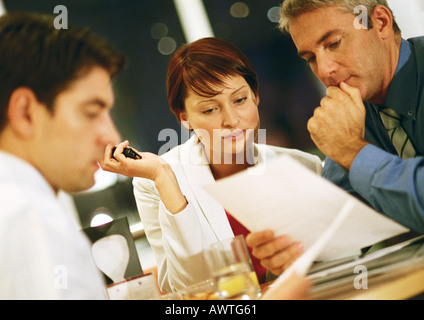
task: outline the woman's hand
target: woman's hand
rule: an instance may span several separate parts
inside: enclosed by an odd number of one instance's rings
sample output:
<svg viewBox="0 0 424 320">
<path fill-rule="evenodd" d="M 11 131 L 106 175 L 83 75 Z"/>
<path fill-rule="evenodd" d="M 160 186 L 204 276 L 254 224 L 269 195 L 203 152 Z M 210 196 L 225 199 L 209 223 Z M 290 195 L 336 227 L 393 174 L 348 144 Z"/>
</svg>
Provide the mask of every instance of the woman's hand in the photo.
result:
<svg viewBox="0 0 424 320">
<path fill-rule="evenodd" d="M 133 148 L 132 149 L 143 157 L 140 159 L 134 160 L 136 159 L 127 158 L 123 153 L 124 148 L 129 147 L 129 141 L 125 141 L 119 144 L 112 155 L 114 145 L 110 144 L 106 147 L 104 158 L 100 164 L 103 170 L 120 174 L 131 177 L 137 177 L 146 178 L 155 181 L 158 173 L 163 167 L 170 166 L 162 158 L 153 153 L 141 152 Z"/>
<path fill-rule="evenodd" d="M 270 230 L 266 230 L 259 232 L 251 232 L 246 238 L 247 245 L 252 248 L 252 253 L 256 258 L 260 260 L 260 264 L 275 275 L 279 275 L 285 271 L 303 252 L 303 245 L 299 242 L 292 242 L 291 238 L 287 235 L 274 238 L 274 233 Z"/>
<path fill-rule="evenodd" d="M 154 181 L 162 201 L 169 212 L 175 214 L 184 209 L 187 205 L 187 201 L 180 189 L 175 175 L 172 169 L 168 163 L 158 155 L 152 153 L 142 152 L 132 148 L 137 153 L 142 156 L 142 159 L 136 159 L 127 158 L 123 153 L 124 148 L 129 147 L 129 142 L 125 141 L 117 145 L 114 153 L 112 150 L 114 145 L 110 144 L 106 147 L 103 161 L 100 164 L 103 170 L 124 175 L 130 177 L 139 177 L 148 179 Z"/>
</svg>

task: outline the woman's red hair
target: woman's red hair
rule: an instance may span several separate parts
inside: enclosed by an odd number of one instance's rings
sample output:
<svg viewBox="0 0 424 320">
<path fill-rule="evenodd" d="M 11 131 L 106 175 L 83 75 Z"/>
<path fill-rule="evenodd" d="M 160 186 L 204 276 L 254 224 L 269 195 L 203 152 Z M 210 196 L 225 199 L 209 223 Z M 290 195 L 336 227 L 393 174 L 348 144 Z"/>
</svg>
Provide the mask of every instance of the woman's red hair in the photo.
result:
<svg viewBox="0 0 424 320">
<path fill-rule="evenodd" d="M 232 44 L 224 40 L 210 37 L 200 39 L 189 44 L 184 45 L 175 52 L 169 63 L 166 83 L 168 100 L 170 109 L 176 116 L 179 122 L 179 115 L 184 109 L 184 103 L 189 91 L 205 97 L 213 97 L 221 92 L 215 91 L 211 87 L 222 86 L 225 79 L 231 76 L 242 76 L 250 86 L 255 95 L 258 95 L 259 86 L 256 72 L 248 59 L 243 52 Z"/>
</svg>

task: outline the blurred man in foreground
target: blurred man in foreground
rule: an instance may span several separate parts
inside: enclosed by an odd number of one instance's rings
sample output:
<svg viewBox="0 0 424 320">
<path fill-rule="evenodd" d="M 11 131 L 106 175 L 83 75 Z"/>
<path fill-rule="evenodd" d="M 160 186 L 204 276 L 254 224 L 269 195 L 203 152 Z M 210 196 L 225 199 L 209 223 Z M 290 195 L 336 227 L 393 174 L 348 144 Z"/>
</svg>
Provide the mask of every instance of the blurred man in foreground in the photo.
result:
<svg viewBox="0 0 424 320">
<path fill-rule="evenodd" d="M 105 286 L 101 275 L 94 264 L 89 243 L 74 221 L 66 214 L 57 197 L 59 190 L 70 192 L 82 191 L 94 185 L 94 175 L 108 143 L 119 141 L 119 136 L 109 114 L 114 102 L 111 80 L 124 66 L 125 58 L 110 45 L 86 30 L 77 28 L 55 29 L 52 17 L 19 12 L 5 14 L 0 19 L 0 140 L 0 213 L 0 299 L 106 299 Z"/>
</svg>

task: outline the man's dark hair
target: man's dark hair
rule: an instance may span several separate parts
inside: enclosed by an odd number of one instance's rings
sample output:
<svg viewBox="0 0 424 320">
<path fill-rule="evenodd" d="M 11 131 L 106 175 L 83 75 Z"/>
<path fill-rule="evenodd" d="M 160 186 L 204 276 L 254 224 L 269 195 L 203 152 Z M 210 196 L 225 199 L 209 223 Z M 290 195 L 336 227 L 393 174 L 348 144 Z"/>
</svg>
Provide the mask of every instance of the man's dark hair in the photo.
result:
<svg viewBox="0 0 424 320">
<path fill-rule="evenodd" d="M 67 88 L 72 82 L 95 66 L 103 67 L 113 77 L 123 69 L 126 64 L 126 57 L 113 46 L 100 37 L 92 33 L 86 28 L 69 27 L 68 29 L 55 29 L 53 16 L 15 11 L 7 13 L 0 18 L 0 132 L 4 127 L 7 121 L 7 109 L 10 97 L 13 91 L 20 87 L 26 87 L 32 89 L 38 100 L 46 105 L 48 109 L 52 111 L 55 100 L 58 94 Z"/>
</svg>

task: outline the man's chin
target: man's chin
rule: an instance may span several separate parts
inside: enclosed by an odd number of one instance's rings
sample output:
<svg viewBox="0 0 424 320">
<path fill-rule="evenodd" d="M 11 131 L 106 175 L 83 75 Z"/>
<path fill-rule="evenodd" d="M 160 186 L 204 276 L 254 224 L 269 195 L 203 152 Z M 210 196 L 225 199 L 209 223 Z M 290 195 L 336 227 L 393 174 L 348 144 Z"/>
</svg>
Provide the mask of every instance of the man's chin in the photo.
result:
<svg viewBox="0 0 424 320">
<path fill-rule="evenodd" d="M 76 193 L 84 192 L 89 190 L 95 186 L 95 181 L 94 177 L 90 180 L 85 181 L 87 182 L 79 181 L 77 183 L 63 187 L 62 190 L 66 192 L 71 194 Z"/>
</svg>

